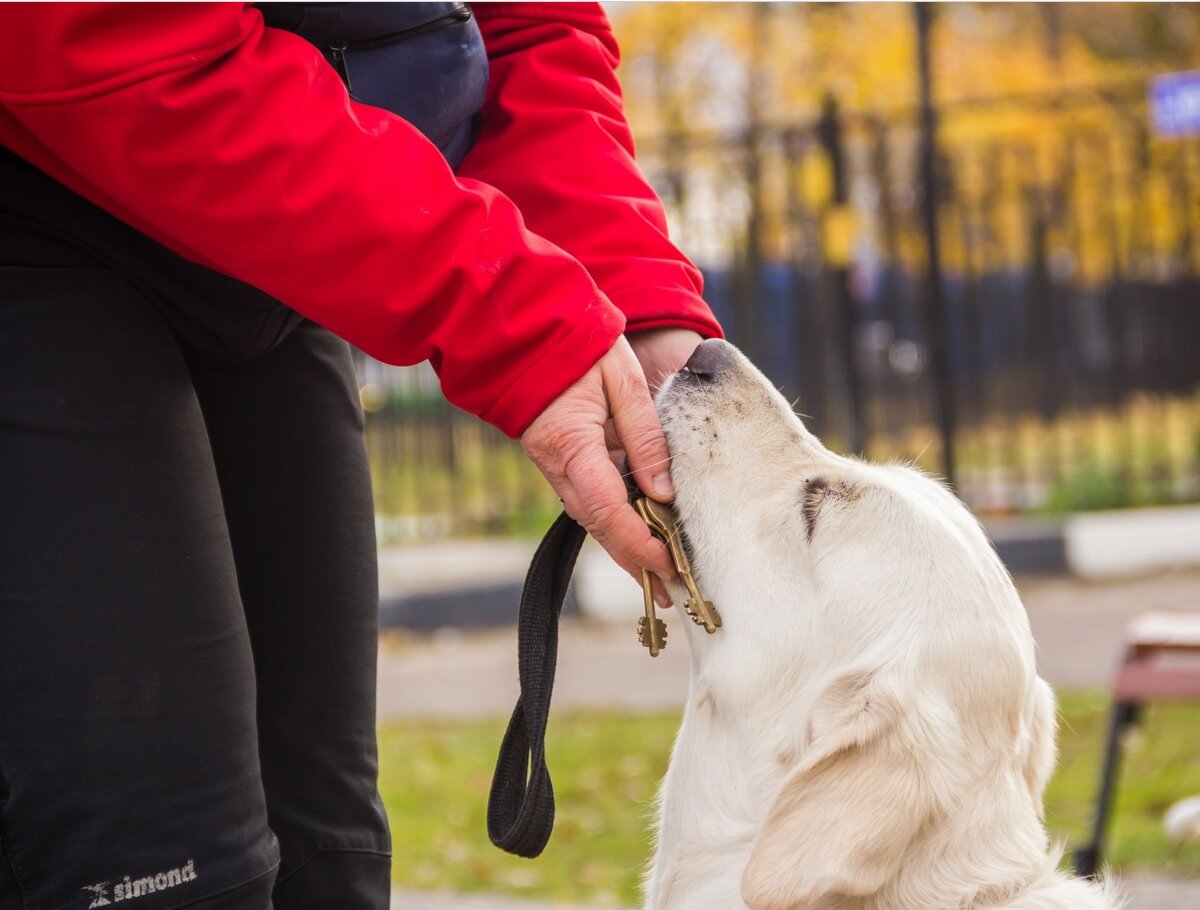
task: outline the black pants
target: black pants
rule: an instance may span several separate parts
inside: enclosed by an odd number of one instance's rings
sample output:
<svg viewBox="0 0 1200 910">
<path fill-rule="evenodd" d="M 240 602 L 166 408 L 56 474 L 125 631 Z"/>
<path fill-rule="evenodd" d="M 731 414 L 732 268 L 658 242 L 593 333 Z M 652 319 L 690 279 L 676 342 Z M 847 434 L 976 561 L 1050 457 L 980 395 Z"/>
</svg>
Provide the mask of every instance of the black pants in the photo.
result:
<svg viewBox="0 0 1200 910">
<path fill-rule="evenodd" d="M 134 899 L 133 908 L 387 908 L 390 842 L 376 783 L 375 704 L 377 589 L 372 507 L 354 376 L 346 344 L 311 323 L 292 320 L 257 350 L 227 359 L 180 333 L 181 319 L 130 275 L 70 245 L 57 247 L 50 231 L 14 262 L 15 241 L 0 250 L 0 910 L 98 907 Z"/>
</svg>

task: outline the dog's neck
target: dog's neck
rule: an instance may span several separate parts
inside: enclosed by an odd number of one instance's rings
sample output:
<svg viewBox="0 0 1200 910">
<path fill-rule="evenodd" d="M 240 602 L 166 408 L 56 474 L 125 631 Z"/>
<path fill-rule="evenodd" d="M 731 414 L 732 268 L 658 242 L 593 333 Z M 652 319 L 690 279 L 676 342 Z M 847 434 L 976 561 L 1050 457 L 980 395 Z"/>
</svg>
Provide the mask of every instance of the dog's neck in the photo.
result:
<svg viewBox="0 0 1200 910">
<path fill-rule="evenodd" d="M 655 910 L 677 907 L 740 907 L 741 878 L 765 807 L 757 805 L 762 790 L 741 786 L 743 774 L 759 775 L 772 769 L 756 769 L 757 759 L 748 768 L 745 744 L 754 740 L 730 704 L 722 705 L 694 676 L 683 723 L 662 789 L 662 811 L 659 838 L 660 847 L 647 888 L 646 907 Z"/>
<path fill-rule="evenodd" d="M 718 632 L 711 636 L 688 623 L 685 630 L 691 650 L 691 676 L 684 718 L 661 793 L 662 809 L 658 852 L 646 890 L 648 910 L 671 908 L 741 907 L 741 876 L 771 799 L 794 759 L 792 744 L 772 739 L 771 730 L 794 729 L 793 723 L 763 725 L 761 711 L 747 710 L 749 702 L 795 704 L 795 699 L 766 699 L 758 689 L 763 685 L 799 684 L 738 671 L 755 665 L 751 654 L 732 654 L 734 638 Z M 738 636 L 743 648 L 748 639 Z"/>
</svg>

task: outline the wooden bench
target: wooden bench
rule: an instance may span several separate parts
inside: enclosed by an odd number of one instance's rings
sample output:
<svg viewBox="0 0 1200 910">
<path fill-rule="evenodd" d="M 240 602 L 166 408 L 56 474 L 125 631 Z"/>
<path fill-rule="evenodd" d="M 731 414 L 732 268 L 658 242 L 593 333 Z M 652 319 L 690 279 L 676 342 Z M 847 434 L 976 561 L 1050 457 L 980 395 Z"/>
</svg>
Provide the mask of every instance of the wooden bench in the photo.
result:
<svg viewBox="0 0 1200 910">
<path fill-rule="evenodd" d="M 1137 617 L 1127 628 L 1125 638 L 1126 652 L 1113 684 L 1112 698 L 1113 702 L 1107 734 L 1090 842 L 1073 853 L 1074 867 L 1079 875 L 1093 876 L 1101 859 L 1119 767 L 1122 738 L 1126 730 L 1139 721 L 1143 705 L 1148 702 L 1189 700 L 1200 701 L 1200 612 L 1150 612 Z"/>
</svg>

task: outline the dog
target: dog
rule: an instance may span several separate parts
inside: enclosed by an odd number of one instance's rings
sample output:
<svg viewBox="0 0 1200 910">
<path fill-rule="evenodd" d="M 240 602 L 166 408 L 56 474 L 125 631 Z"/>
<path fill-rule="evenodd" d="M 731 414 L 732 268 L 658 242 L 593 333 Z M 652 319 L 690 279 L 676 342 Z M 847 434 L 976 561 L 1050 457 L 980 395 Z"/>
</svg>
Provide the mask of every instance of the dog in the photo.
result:
<svg viewBox="0 0 1200 910">
<path fill-rule="evenodd" d="M 1050 849 L 1043 823 L 1042 792 L 1055 763 L 1056 706 L 1052 690 L 1036 675 L 1033 637 L 1015 586 L 975 518 L 943 485 L 908 466 L 872 465 L 827 451 L 762 374 L 732 344 L 710 339 L 661 388 L 655 400 L 671 451 L 679 526 L 700 588 L 722 614 L 723 627 L 711 635 L 685 621 L 691 654 L 689 699 L 659 796 L 656 852 L 644 884 L 646 910 L 1117 910 L 1122 904 L 1110 887 L 1057 872 L 1061 850 Z"/>
</svg>

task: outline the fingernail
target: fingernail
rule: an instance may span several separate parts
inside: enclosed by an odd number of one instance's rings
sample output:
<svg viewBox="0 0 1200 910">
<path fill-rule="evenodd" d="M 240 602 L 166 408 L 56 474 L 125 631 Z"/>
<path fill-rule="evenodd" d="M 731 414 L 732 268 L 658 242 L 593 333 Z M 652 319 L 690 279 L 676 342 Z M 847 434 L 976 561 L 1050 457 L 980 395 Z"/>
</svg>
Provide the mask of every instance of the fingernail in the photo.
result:
<svg viewBox="0 0 1200 910">
<path fill-rule="evenodd" d="M 675 492 L 672 479 L 669 472 L 662 472 L 654 476 L 652 480 L 652 487 L 655 493 L 662 496 L 673 496 Z"/>
</svg>

